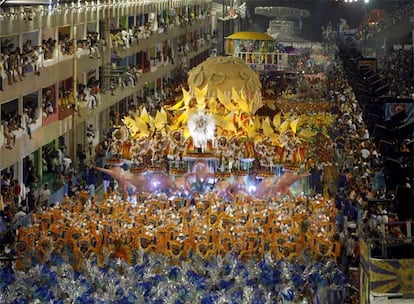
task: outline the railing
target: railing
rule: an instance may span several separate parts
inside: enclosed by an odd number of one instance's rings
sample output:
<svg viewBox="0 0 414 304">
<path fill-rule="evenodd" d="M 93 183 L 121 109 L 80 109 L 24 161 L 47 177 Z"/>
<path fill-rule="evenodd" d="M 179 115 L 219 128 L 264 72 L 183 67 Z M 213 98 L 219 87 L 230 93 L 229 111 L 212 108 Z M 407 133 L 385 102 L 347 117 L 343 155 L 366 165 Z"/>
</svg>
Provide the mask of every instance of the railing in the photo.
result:
<svg viewBox="0 0 414 304">
<path fill-rule="evenodd" d="M 242 59 L 247 65 L 255 65 L 257 70 L 285 70 L 288 66 L 288 54 L 286 53 L 275 52 L 271 53 L 253 52 L 234 52 L 232 56 Z"/>
<path fill-rule="evenodd" d="M 408 221 L 404 222 L 399 222 L 379 223 L 375 231 L 376 235 L 371 237 L 365 229 L 360 229 L 360 237 L 367 245 L 367 258 L 387 259 L 392 258 L 402 259 L 406 258 L 410 259 L 414 259 L 414 238 L 412 234 L 414 230 L 414 221 Z M 405 248 L 410 250 L 401 250 Z"/>
<path fill-rule="evenodd" d="M 71 107 L 69 108 L 63 109 L 59 108 L 58 117 L 59 120 L 62 120 L 72 115 L 73 115 L 74 111 L 75 110 Z"/>
</svg>

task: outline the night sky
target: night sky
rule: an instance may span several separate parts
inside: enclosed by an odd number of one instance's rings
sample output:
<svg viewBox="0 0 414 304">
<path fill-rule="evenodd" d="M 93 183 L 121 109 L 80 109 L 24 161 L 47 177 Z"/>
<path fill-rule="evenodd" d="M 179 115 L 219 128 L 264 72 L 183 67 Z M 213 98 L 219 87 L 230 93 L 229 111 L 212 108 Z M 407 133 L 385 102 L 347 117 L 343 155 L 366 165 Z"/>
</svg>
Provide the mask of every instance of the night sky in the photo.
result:
<svg viewBox="0 0 414 304">
<path fill-rule="evenodd" d="M 322 26 L 326 27 L 329 21 L 335 27 L 341 18 L 345 18 L 352 27 L 357 27 L 366 13 L 375 8 L 383 9 L 388 12 L 393 12 L 396 8 L 408 3 L 411 0 L 370 0 L 370 4 L 366 5 L 363 0 L 359 0 L 358 3 L 349 4 L 342 1 L 326 0 L 277 0 L 273 1 L 253 0 L 246 0 L 250 18 L 247 30 L 265 32 L 267 30 L 270 18 L 264 16 L 254 15 L 254 6 L 278 6 L 295 7 L 301 9 L 306 9 L 310 11 L 310 17 L 303 19 L 303 28 L 301 36 L 306 39 L 313 41 L 317 41 L 321 40 Z"/>
</svg>

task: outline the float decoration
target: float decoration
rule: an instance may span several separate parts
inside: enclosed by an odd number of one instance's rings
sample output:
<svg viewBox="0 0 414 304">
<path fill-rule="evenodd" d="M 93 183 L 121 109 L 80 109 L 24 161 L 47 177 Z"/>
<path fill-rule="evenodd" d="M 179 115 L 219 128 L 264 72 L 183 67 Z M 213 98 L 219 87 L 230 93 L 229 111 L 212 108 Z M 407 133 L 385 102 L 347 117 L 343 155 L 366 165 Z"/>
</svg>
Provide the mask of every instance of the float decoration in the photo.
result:
<svg viewBox="0 0 414 304">
<path fill-rule="evenodd" d="M 172 181 L 192 176 L 194 166 L 200 160 L 205 160 L 212 178 L 212 184 L 207 187 L 198 187 L 205 190 L 214 187 L 214 183 L 227 178 L 232 183 L 234 179 L 244 178 L 245 182 L 252 171 L 256 172 L 259 178 L 276 177 L 283 169 L 298 172 L 308 167 L 307 163 L 310 147 L 314 155 L 322 155 L 323 146 L 314 144 L 320 133 L 326 134 L 334 119 L 333 115 L 316 111 L 317 106 L 313 105 L 313 112 L 306 111 L 305 107 L 293 102 L 297 108 L 282 100 L 280 106 L 282 110 L 271 117 L 257 115 L 258 111 L 263 105 L 260 93 L 261 86 L 257 74 L 236 58 L 218 57 L 207 61 L 189 71 L 189 89 L 182 88 L 182 96 L 172 105 L 163 107 L 152 115 L 143 107 L 122 119 L 123 125 L 119 126 L 114 133 L 113 144 L 114 157 L 110 160 L 116 165 L 123 164 L 135 175 L 148 177 L 150 172 L 161 172 L 167 168 Z M 181 180 L 179 189 L 185 189 L 186 194 L 199 192 L 185 186 Z M 328 105 L 321 101 L 321 109 L 325 110 Z M 284 190 L 279 192 L 288 195 L 289 191 Z M 173 188 L 169 192 L 176 193 L 177 189 Z"/>
</svg>

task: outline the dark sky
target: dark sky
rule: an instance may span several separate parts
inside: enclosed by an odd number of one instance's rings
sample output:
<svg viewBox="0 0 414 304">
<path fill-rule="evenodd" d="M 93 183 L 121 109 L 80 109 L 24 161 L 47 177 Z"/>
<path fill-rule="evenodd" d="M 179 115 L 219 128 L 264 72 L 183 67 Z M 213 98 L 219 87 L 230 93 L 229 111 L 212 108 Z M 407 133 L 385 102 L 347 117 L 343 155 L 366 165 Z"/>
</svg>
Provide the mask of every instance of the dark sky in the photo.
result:
<svg viewBox="0 0 414 304">
<path fill-rule="evenodd" d="M 279 6 L 294 7 L 302 9 L 306 9 L 310 11 L 310 17 L 303 20 L 303 24 L 302 37 L 311 40 L 321 40 L 322 26 L 326 26 L 329 21 L 336 27 L 340 18 L 346 19 L 349 24 L 354 27 L 358 26 L 366 12 L 375 8 L 385 9 L 388 13 L 395 11 L 396 7 L 400 7 L 411 1 L 409 0 L 370 0 L 370 4 L 366 5 L 363 0 L 360 0 L 356 3 L 344 3 L 344 1 L 324 0 L 277 0 L 273 1 L 253 0 L 246 0 L 247 5 L 251 18 L 248 30 L 257 31 L 267 31 L 269 21 L 273 18 L 256 15 L 254 15 L 254 6 Z"/>
</svg>

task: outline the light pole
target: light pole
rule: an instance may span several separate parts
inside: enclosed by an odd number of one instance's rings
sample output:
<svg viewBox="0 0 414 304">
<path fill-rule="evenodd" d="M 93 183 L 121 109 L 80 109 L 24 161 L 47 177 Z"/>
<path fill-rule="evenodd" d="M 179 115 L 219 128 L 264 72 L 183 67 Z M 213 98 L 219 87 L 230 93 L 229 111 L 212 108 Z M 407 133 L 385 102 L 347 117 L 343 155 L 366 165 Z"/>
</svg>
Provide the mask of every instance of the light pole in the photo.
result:
<svg viewBox="0 0 414 304">
<path fill-rule="evenodd" d="M 73 95 L 75 104 L 74 106 L 75 108 L 72 114 L 72 135 L 73 159 L 77 161 L 77 144 L 76 131 L 77 133 L 76 126 L 75 111 L 80 111 L 79 106 L 78 108 L 77 91 L 77 42 L 76 44 L 77 38 L 77 27 L 75 24 L 73 27 L 74 55 L 73 58 Z"/>
</svg>

